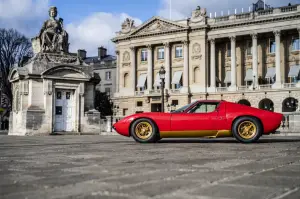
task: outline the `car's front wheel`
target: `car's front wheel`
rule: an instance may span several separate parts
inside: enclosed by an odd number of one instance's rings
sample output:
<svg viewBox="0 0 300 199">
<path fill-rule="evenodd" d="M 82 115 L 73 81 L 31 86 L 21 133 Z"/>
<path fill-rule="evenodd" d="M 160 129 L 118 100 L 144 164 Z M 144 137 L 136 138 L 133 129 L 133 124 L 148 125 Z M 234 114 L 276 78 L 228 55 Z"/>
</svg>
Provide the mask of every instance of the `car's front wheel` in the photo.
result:
<svg viewBox="0 0 300 199">
<path fill-rule="evenodd" d="M 233 135 L 239 142 L 246 143 L 251 143 L 255 142 L 259 139 L 262 134 L 263 128 L 260 122 L 257 118 L 251 117 L 240 117 L 242 118 L 238 118 L 234 123 L 232 127 L 232 131 Z"/>
<path fill-rule="evenodd" d="M 159 140 L 159 136 L 158 129 L 154 122 L 152 120 L 145 118 L 140 118 L 142 119 L 138 119 L 132 123 L 130 131 L 131 131 L 131 134 L 135 141 L 142 143 L 153 143 L 158 141 Z"/>
</svg>

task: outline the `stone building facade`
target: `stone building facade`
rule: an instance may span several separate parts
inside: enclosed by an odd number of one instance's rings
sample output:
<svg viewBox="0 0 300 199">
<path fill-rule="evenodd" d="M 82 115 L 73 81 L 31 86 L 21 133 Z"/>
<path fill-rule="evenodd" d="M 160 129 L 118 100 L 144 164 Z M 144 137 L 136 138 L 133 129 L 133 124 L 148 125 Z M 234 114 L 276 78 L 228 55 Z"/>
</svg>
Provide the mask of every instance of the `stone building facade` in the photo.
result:
<svg viewBox="0 0 300 199">
<path fill-rule="evenodd" d="M 105 92 L 111 98 L 116 91 L 116 56 L 107 54 L 107 49 L 102 46 L 98 48 L 98 54 L 97 56 L 89 57 L 86 56 L 86 51 L 82 49 L 78 50 L 78 53 L 83 61 L 85 63 L 91 66 L 93 66 L 94 70 L 94 72 L 98 74 L 101 79 L 101 81 L 97 86 L 96 84 L 96 89 L 103 93 Z"/>
<path fill-rule="evenodd" d="M 191 13 L 191 17 L 185 20 L 172 21 L 155 16 L 136 28 L 132 19 L 126 19 L 122 25 L 122 29 L 112 41 L 116 43 L 117 67 L 116 92 L 114 98 L 115 103 L 120 105 L 119 115 L 123 116 L 139 112 L 160 111 L 161 98 L 160 89 L 160 81 L 157 74 L 162 65 L 166 69 L 165 90 L 165 110 L 169 109 L 167 105 L 175 104 L 177 108 L 199 99 L 214 99 L 231 101 L 246 104 L 263 109 L 280 112 L 291 112 L 298 111 L 298 101 L 300 97 L 299 68 L 300 54 L 299 32 L 300 16 L 300 5 L 290 5 L 276 8 L 267 7 L 240 14 L 211 18 L 207 16 L 206 9 L 198 7 Z"/>
</svg>

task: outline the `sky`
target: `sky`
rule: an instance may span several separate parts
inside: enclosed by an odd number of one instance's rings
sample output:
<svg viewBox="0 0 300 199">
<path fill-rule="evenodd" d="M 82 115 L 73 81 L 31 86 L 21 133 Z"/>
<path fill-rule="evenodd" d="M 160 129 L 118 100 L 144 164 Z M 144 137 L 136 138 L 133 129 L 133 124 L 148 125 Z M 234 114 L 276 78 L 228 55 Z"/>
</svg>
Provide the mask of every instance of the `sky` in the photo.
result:
<svg viewBox="0 0 300 199">
<path fill-rule="evenodd" d="M 252 3 L 256 3 L 258 0 L 0 0 L 0 28 L 14 28 L 28 37 L 31 38 L 37 35 L 44 21 L 48 19 L 48 10 L 50 6 L 56 6 L 58 9 L 58 16 L 64 19 L 64 26 L 70 37 L 70 51 L 75 53 L 79 49 L 86 49 L 88 56 L 93 56 L 97 55 L 97 48 L 100 46 L 105 46 L 110 54 L 114 54 L 115 45 L 110 41 L 121 28 L 121 23 L 128 17 L 134 20 L 136 27 L 154 16 L 160 16 L 169 19 L 170 8 L 172 20 L 184 19 L 191 16 L 191 13 L 198 5 L 207 9 L 207 15 L 217 12 L 217 16 L 221 16 L 222 11 L 227 14 L 229 10 L 232 15 L 236 8 L 238 13 L 248 10 Z M 293 4 L 300 4 L 300 0 L 265 0 L 265 2 L 273 7 L 286 6 L 290 3 Z"/>
</svg>

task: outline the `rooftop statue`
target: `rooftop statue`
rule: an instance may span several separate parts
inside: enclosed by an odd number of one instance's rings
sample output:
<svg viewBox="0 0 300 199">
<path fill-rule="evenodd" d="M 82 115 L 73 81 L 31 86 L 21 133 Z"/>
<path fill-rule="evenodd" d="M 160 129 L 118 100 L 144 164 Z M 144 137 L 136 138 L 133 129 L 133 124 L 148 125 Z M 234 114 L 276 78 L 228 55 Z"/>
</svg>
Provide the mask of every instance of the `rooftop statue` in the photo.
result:
<svg viewBox="0 0 300 199">
<path fill-rule="evenodd" d="M 36 37 L 32 40 L 36 40 L 36 42 L 34 48 L 38 48 L 38 50 L 34 50 L 34 51 L 47 52 L 54 52 L 58 53 L 61 52 L 68 53 L 69 48 L 68 37 L 68 33 L 64 30 L 63 25 L 63 20 L 62 18 L 56 19 L 57 15 L 57 8 L 55 7 L 50 7 L 49 12 L 49 14 L 50 18 L 44 22 L 42 27 L 37 37 Z"/>
</svg>

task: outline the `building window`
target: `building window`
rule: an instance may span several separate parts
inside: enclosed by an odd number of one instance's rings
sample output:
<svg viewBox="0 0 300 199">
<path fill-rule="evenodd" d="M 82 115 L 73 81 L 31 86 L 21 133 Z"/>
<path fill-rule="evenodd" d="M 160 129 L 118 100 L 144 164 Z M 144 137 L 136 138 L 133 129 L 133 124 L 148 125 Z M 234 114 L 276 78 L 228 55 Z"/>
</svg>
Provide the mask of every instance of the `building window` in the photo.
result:
<svg viewBox="0 0 300 199">
<path fill-rule="evenodd" d="M 56 97 L 58 98 L 56 99 L 61 99 L 62 94 L 60 93 L 62 92 L 58 91 Z"/>
<path fill-rule="evenodd" d="M 111 80 L 111 71 L 107 71 L 105 74 L 105 79 L 107 80 Z"/>
<path fill-rule="evenodd" d="M 269 44 L 270 53 L 275 53 L 276 47 L 276 43 L 274 39 L 270 39 L 270 46 Z"/>
<path fill-rule="evenodd" d="M 143 106 L 143 102 L 141 101 L 137 101 L 137 107 L 142 107 Z"/>
<path fill-rule="evenodd" d="M 290 83 L 298 83 L 298 77 L 290 77 Z"/>
<path fill-rule="evenodd" d="M 231 57 L 231 43 L 227 43 L 227 57 Z"/>
<path fill-rule="evenodd" d="M 297 51 L 300 50 L 300 42 L 299 37 L 293 37 L 292 42 L 292 49 L 293 51 Z"/>
<path fill-rule="evenodd" d="M 247 41 L 247 48 L 246 52 L 247 50 L 247 55 L 252 55 L 252 48 L 253 50 L 252 45 L 252 41 Z"/>
<path fill-rule="evenodd" d="M 123 116 L 126 116 L 128 113 L 128 109 L 126 108 L 124 109 L 123 110 Z"/>
<path fill-rule="evenodd" d="M 275 78 L 267 77 L 266 78 L 267 84 L 274 84 L 275 82 Z"/>
<path fill-rule="evenodd" d="M 180 89 L 182 86 L 182 81 L 179 82 L 181 83 L 175 84 L 175 89 Z"/>
<path fill-rule="evenodd" d="M 183 57 L 182 50 L 183 52 L 183 50 L 182 46 L 176 46 L 175 49 L 175 57 L 178 58 Z"/>
<path fill-rule="evenodd" d="M 177 106 L 178 104 L 178 100 L 172 100 L 172 104 L 170 105 L 172 105 L 175 106 L 173 105 Z"/>
<path fill-rule="evenodd" d="M 106 95 L 110 97 L 110 92 L 111 92 L 110 88 L 105 88 L 105 91 Z"/>
<path fill-rule="evenodd" d="M 124 75 L 124 88 L 127 88 L 129 85 L 129 75 L 130 74 L 126 73 Z"/>
<path fill-rule="evenodd" d="M 158 56 L 157 54 L 158 59 L 164 59 L 164 49 L 165 48 L 162 47 L 158 48 Z"/>
<path fill-rule="evenodd" d="M 147 61 L 147 49 L 142 49 L 141 52 L 141 61 Z"/>
</svg>

